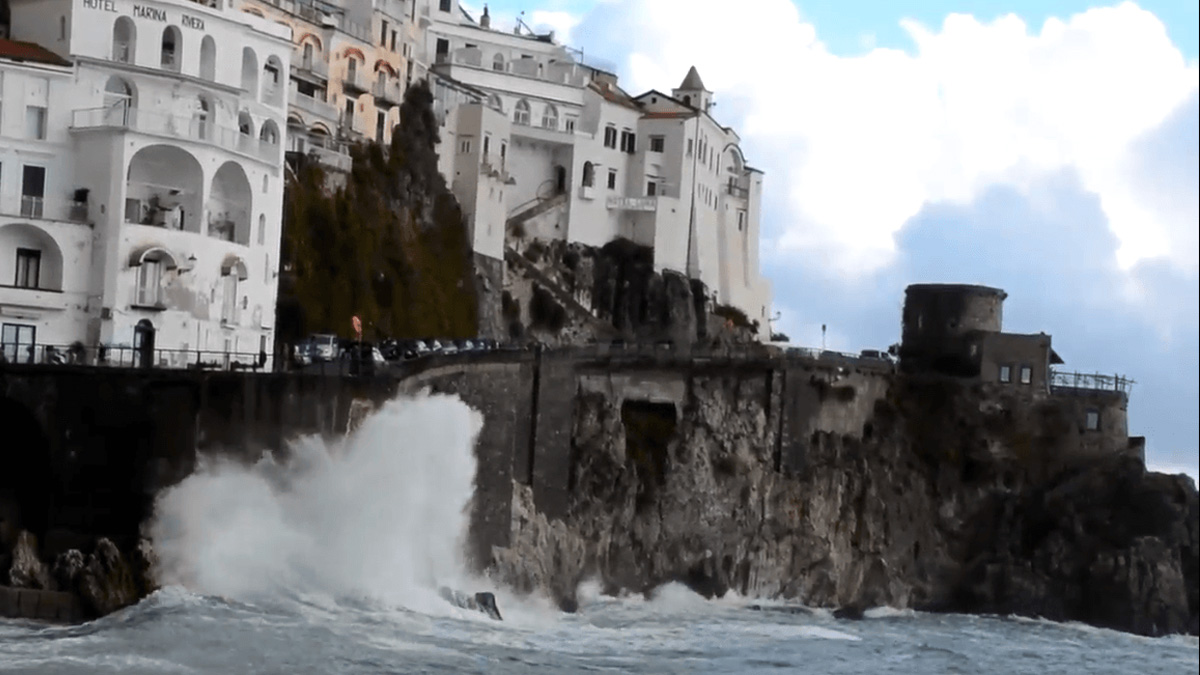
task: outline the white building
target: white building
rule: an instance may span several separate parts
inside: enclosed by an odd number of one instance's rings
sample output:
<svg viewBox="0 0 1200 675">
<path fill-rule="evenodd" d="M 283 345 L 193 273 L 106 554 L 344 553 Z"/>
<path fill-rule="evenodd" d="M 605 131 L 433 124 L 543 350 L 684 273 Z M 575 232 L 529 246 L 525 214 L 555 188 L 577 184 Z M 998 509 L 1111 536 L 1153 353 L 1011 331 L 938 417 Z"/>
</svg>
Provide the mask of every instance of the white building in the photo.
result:
<svg viewBox="0 0 1200 675">
<path fill-rule="evenodd" d="M 735 306 L 759 324 L 761 337 L 769 337 L 770 286 L 758 271 L 762 173 L 746 165 L 737 134 L 711 117 L 712 97 L 694 67 L 670 95 L 653 90 L 632 98 L 621 90 L 614 75 L 581 64 L 572 51 L 554 42 L 553 36 L 492 30 L 487 12 L 476 21 L 451 0 L 424 0 L 425 52 L 437 88 L 476 91 L 483 103 L 470 103 L 461 96 L 439 100 L 443 117 L 443 168 L 471 223 L 477 253 L 502 259 L 506 240 L 494 234 L 496 223 L 519 217 L 526 236 L 601 246 L 619 236 L 653 248 L 656 269 L 678 271 L 706 283 L 715 304 Z M 462 108 L 491 108 L 497 116 Z"/>
<path fill-rule="evenodd" d="M 133 361 L 135 348 L 156 347 L 155 365 L 182 366 L 199 361 L 219 364 L 233 358 L 246 364 L 261 352 L 272 354 L 283 187 L 283 134 L 287 105 L 287 76 L 292 48 L 289 28 L 237 10 L 222 0 L 10 0 L 12 38 L 33 43 L 4 48 L 0 172 L 0 280 L 14 284 L 0 288 L 0 313 L 6 357 L 26 358 L 31 344 L 101 348 L 111 360 Z M 43 59 L 18 61 L 12 55 L 34 49 Z"/>
</svg>

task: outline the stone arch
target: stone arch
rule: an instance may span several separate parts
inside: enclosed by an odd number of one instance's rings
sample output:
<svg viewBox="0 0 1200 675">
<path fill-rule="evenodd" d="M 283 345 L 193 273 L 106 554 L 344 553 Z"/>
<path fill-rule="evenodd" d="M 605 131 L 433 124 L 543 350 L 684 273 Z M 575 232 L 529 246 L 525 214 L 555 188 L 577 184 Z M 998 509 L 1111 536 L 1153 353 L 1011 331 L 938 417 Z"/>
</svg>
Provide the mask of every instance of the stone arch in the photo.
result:
<svg viewBox="0 0 1200 675">
<path fill-rule="evenodd" d="M 172 25 L 165 28 L 162 34 L 160 56 L 160 65 L 163 69 L 180 72 L 182 60 L 183 42 L 182 33 L 178 27 Z"/>
<path fill-rule="evenodd" d="M 547 103 L 544 108 L 542 117 L 541 126 L 547 129 L 554 130 L 558 130 L 558 113 L 557 109 L 553 104 Z"/>
<path fill-rule="evenodd" d="M 118 126 L 124 126 L 129 123 L 130 111 L 137 108 L 136 90 L 128 80 L 114 74 L 107 80 L 104 91 L 104 102 L 106 121 L 110 124 Z"/>
<path fill-rule="evenodd" d="M 235 161 L 227 161 L 214 174 L 206 207 L 208 215 L 208 234 L 212 237 L 235 242 L 242 245 L 250 245 L 250 215 L 252 211 L 252 191 L 250 182 L 243 167 Z"/>
<path fill-rule="evenodd" d="M 204 176 L 201 164 L 193 155 L 178 146 L 152 145 L 141 149 L 131 158 L 127 171 L 125 222 L 163 227 L 197 233 L 201 232 Z"/>
<path fill-rule="evenodd" d="M 200 77 L 205 80 L 216 81 L 216 70 L 217 50 L 214 38 L 210 35 L 205 35 L 201 42 L 200 61 Z"/>
<path fill-rule="evenodd" d="M 14 534 L 24 528 L 39 537 L 44 536 L 50 525 L 56 474 L 53 468 L 50 443 L 42 425 L 30 409 L 16 400 L 0 396 L 0 422 L 5 434 L 5 443 L 0 446 L 0 462 L 6 469 L 0 473 L 0 533 L 10 532 Z"/>
<path fill-rule="evenodd" d="M 499 95 L 493 93 L 488 96 L 488 106 L 503 114 L 504 112 L 503 102 Z"/>
<path fill-rule="evenodd" d="M 0 249 L 6 252 L 5 257 L 0 260 L 0 279 L 7 285 L 17 279 L 17 286 L 58 291 L 62 291 L 63 261 L 62 250 L 51 235 L 37 225 L 22 223 L 11 223 L 0 227 Z M 36 267 L 27 267 L 21 270 L 24 278 L 18 278 L 17 258 L 15 253 L 19 248 L 38 252 Z"/>
<path fill-rule="evenodd" d="M 256 53 L 251 47 L 247 46 L 242 49 L 241 88 L 246 91 L 252 96 L 257 95 L 258 83 L 258 62 Z"/>
<path fill-rule="evenodd" d="M 313 33 L 309 32 L 304 34 L 297 40 L 297 44 L 302 46 L 306 44 L 312 44 L 318 51 L 322 51 L 324 49 L 323 42 L 319 36 Z"/>
<path fill-rule="evenodd" d="M 265 18 L 261 10 L 253 7 L 243 7 L 243 12 L 247 13 L 260 18 Z"/>
<path fill-rule="evenodd" d="M 517 102 L 514 111 L 514 123 L 527 126 L 530 124 L 531 112 L 531 107 L 527 99 L 522 99 Z"/>
<path fill-rule="evenodd" d="M 131 64 L 136 62 L 136 26 L 129 16 L 121 16 L 113 24 L 113 38 L 112 57 L 114 61 Z"/>
</svg>

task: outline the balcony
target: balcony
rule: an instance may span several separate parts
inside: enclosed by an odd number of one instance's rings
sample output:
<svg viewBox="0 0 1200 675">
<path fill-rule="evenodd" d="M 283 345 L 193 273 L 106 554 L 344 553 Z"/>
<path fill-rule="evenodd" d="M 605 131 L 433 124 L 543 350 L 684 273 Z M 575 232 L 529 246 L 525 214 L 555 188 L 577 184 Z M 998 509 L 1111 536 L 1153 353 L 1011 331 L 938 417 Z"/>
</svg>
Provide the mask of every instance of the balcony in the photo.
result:
<svg viewBox="0 0 1200 675">
<path fill-rule="evenodd" d="M 736 198 L 744 199 L 748 199 L 748 189 L 734 184 L 727 185 L 726 193 Z"/>
<path fill-rule="evenodd" d="M 331 122 L 332 124 L 336 124 L 339 118 L 338 111 L 336 107 L 322 100 L 292 90 L 289 93 L 289 104 L 298 110 Z"/>
<path fill-rule="evenodd" d="M 136 108 L 109 107 L 103 108 L 80 109 L 73 111 L 71 131 L 94 130 L 118 130 L 131 131 L 164 137 L 188 140 L 239 153 L 270 164 L 276 164 L 279 159 L 279 146 L 241 133 L 236 129 L 220 127 L 196 117 L 175 116 Z"/>
<path fill-rule="evenodd" d="M 65 294 L 60 290 L 35 287 L 25 287 L 5 284 L 0 286 L 0 305 L 23 307 L 42 310 L 57 311 L 65 311 L 73 302 L 77 302 L 82 294 L 75 293 Z"/>
<path fill-rule="evenodd" d="M 376 82 L 372 90 L 372 93 L 378 105 L 381 102 L 393 106 L 400 105 L 402 98 L 399 82 Z"/>
<path fill-rule="evenodd" d="M 347 154 L 318 146 L 309 147 L 308 155 L 319 163 L 329 168 L 346 173 L 350 171 L 352 167 L 352 158 Z"/>
<path fill-rule="evenodd" d="M 328 65 L 325 61 L 311 57 L 306 59 L 302 57 L 294 62 L 294 66 L 291 73 L 292 77 L 322 85 L 328 81 Z"/>
<path fill-rule="evenodd" d="M 364 77 L 356 70 L 348 70 L 344 75 L 342 80 L 344 90 L 357 95 L 369 92 L 369 88 Z"/>
<path fill-rule="evenodd" d="M 365 125 L 356 114 L 347 114 L 343 112 L 340 119 L 339 128 L 347 135 L 353 135 L 362 136 L 365 132 Z"/>
<path fill-rule="evenodd" d="M 18 216 L 22 218 L 47 220 L 63 222 L 82 223 L 89 222 L 88 206 L 86 202 L 80 202 L 70 199 L 48 199 L 44 197 L 27 195 L 20 195 L 19 207 L 15 202 L 0 202 L 0 214 Z"/>
</svg>

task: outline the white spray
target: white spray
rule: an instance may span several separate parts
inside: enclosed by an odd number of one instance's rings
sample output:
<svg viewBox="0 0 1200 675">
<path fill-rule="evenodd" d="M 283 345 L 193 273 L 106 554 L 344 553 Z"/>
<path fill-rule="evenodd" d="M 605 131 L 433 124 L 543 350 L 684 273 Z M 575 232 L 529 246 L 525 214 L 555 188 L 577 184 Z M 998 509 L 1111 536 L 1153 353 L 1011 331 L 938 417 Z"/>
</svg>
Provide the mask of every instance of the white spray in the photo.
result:
<svg viewBox="0 0 1200 675">
<path fill-rule="evenodd" d="M 160 581 L 181 585 L 195 592 L 245 600 L 312 594 L 358 598 L 425 611 L 438 611 L 446 605 L 436 595 L 437 584 L 456 585 L 467 582 L 462 554 L 475 468 L 473 448 L 483 417 L 454 397 L 425 396 L 388 402 L 343 441 L 329 444 L 314 436 L 295 442 L 285 462 L 266 456 L 252 466 L 225 461 L 205 460 L 194 474 L 159 496 L 150 532 L 161 561 Z"/>
</svg>

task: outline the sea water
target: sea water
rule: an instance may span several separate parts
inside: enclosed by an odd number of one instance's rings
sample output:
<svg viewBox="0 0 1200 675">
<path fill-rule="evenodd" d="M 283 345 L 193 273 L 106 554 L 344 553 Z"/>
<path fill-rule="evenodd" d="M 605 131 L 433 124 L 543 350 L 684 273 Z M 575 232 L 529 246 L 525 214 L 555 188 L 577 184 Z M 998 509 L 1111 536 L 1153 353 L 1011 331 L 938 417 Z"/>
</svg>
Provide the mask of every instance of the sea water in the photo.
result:
<svg viewBox="0 0 1200 675">
<path fill-rule="evenodd" d="M 786 673 L 1196 673 L 1200 664 L 1196 637 L 1147 638 L 1080 625 L 1019 619 L 872 610 L 863 621 L 836 620 L 826 612 L 731 596 L 708 602 L 677 585 L 665 586 L 650 599 L 602 597 L 594 583 L 583 585 L 578 613 L 564 615 L 542 599 L 517 597 L 467 573 L 461 559 L 475 469 L 471 448 L 482 425 L 480 416 L 452 397 L 425 396 L 388 403 L 338 443 L 303 438 L 282 461 L 267 456 L 250 466 L 207 460 L 192 477 L 159 496 L 150 530 L 161 558 L 162 589 L 137 605 L 81 626 L 54 626 L 0 619 L 0 673 Z M 491 590 L 497 595 L 504 622 L 449 605 L 437 595 L 441 584 L 468 591 Z"/>
</svg>

